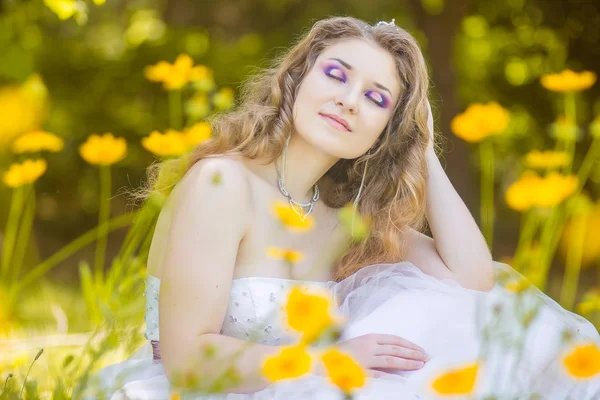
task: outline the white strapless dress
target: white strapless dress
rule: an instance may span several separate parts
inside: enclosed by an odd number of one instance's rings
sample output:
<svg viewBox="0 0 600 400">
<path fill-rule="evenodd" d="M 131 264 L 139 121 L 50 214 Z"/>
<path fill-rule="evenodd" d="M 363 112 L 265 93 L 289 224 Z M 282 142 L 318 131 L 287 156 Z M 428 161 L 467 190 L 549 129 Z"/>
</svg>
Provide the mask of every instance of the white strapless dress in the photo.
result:
<svg viewBox="0 0 600 400">
<path fill-rule="evenodd" d="M 560 355 L 575 343 L 594 342 L 600 345 L 600 337 L 594 326 L 585 319 L 564 309 L 549 297 L 536 289 L 531 289 L 519 298 L 498 284 L 490 293 L 465 289 L 453 280 L 439 280 L 426 274 L 409 262 L 369 265 L 341 282 L 316 282 L 260 277 L 233 279 L 230 300 L 220 334 L 270 345 L 290 344 L 295 340 L 283 324 L 281 310 L 288 288 L 297 284 L 328 289 L 332 291 L 347 322 L 341 341 L 368 333 L 383 333 L 401 336 L 421 346 L 432 358 L 418 371 L 398 372 L 394 378 L 369 379 L 366 386 L 358 391 L 355 398 L 367 400 L 398 399 L 435 399 L 430 387 L 431 380 L 443 371 L 474 362 L 485 353 L 474 397 L 480 399 L 493 392 L 497 399 L 529 399 L 536 392 L 540 399 L 600 399 L 600 378 L 578 381 L 568 375 L 560 360 Z M 154 360 L 150 341 L 158 341 L 158 297 L 160 281 L 149 275 L 146 286 L 146 344 L 126 361 L 104 368 L 94 374 L 86 387 L 78 387 L 75 394 L 85 399 L 169 399 L 171 388 L 160 361 Z M 230 393 L 187 395 L 181 397 L 200 400 L 217 399 L 238 400 L 282 399 L 289 400 L 310 398 L 314 400 L 342 399 L 343 395 L 324 378 L 311 374 L 298 379 L 279 382 L 257 392 L 249 394 Z M 537 308 L 537 313 L 528 330 L 523 334 L 522 314 Z M 518 273 L 508 265 L 495 262 L 495 268 L 519 277 Z M 520 343 L 525 352 L 517 351 Z M 99 386 L 104 394 L 98 393 Z"/>
</svg>

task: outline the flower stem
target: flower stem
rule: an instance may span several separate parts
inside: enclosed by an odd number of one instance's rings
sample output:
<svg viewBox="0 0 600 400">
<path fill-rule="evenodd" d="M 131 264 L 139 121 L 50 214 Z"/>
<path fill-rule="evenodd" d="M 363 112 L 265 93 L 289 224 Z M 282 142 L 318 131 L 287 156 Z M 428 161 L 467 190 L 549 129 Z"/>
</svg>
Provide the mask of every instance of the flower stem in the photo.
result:
<svg viewBox="0 0 600 400">
<path fill-rule="evenodd" d="M 586 226 L 586 221 L 584 217 L 573 218 L 575 225 L 574 240 L 568 248 L 566 260 L 565 271 L 560 297 L 560 302 L 563 307 L 568 310 L 572 310 L 575 302 L 581 266 L 583 249 L 583 244 L 585 240 Z"/>
<path fill-rule="evenodd" d="M 107 233 L 124 227 L 130 224 L 136 214 L 132 213 L 119 216 L 105 223 L 105 226 L 98 226 L 90 230 L 73 240 L 51 256 L 36 266 L 14 285 L 11 291 L 11 299 L 20 291 L 41 277 L 58 264 L 84 247 L 96 240 L 98 236 L 98 230 L 104 229 Z"/>
<path fill-rule="evenodd" d="M 170 125 L 172 129 L 178 130 L 182 128 L 182 90 L 170 90 L 168 95 L 169 103 L 169 115 Z"/>
<path fill-rule="evenodd" d="M 492 248 L 493 244 L 494 216 L 494 159 L 493 146 L 491 140 L 485 140 L 480 143 L 481 183 L 481 201 L 480 214 L 482 225 L 482 231 L 489 247 Z"/>
<path fill-rule="evenodd" d="M 567 92 L 564 97 L 565 103 L 565 115 L 568 122 L 571 122 L 576 125 L 576 111 L 575 94 L 572 92 Z M 571 140 L 566 140 L 565 146 L 565 150 L 569 156 L 571 161 L 564 167 L 563 174 L 570 174 L 572 169 L 574 158 L 576 138 L 571 138 Z"/>
<path fill-rule="evenodd" d="M 98 231 L 98 239 L 96 248 L 94 268 L 96 282 L 101 282 L 103 278 L 105 255 L 107 244 L 107 240 L 106 221 L 108 221 L 110 214 L 111 179 L 111 171 L 109 166 L 100 166 L 100 180 L 99 219 L 98 226 L 101 227 Z"/>
<path fill-rule="evenodd" d="M 18 279 L 27 247 L 30 243 L 31 230 L 35 214 L 36 200 L 34 186 L 29 184 L 27 188 L 27 193 L 25 197 L 25 208 L 22 221 L 17 240 L 14 256 L 12 273 L 12 277 L 11 281 L 16 282 Z"/>
<path fill-rule="evenodd" d="M 0 275 L 0 280 L 7 282 L 10 271 L 10 267 L 15 244 L 16 235 L 24 201 L 24 189 L 22 186 L 14 189 L 11 199 L 11 203 L 4 237 L 2 252 L 2 261 Z"/>
<path fill-rule="evenodd" d="M 535 209 L 531 209 L 524 216 L 524 221 L 521 223 L 522 227 L 519 238 L 518 244 L 514 254 L 513 263 L 517 270 L 523 271 L 522 264 L 521 266 L 523 256 L 526 249 L 530 248 L 532 240 L 539 225 L 540 220 Z"/>
</svg>

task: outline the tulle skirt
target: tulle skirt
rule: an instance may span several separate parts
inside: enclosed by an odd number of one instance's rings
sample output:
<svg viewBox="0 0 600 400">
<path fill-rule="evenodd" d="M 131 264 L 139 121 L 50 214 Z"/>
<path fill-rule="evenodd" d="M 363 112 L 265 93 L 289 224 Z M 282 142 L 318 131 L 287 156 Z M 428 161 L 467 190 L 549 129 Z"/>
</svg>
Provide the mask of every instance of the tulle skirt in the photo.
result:
<svg viewBox="0 0 600 400">
<path fill-rule="evenodd" d="M 398 371 L 384 378 L 368 379 L 366 386 L 355 393 L 355 399 L 436 399 L 439 394 L 432 389 L 432 382 L 442 374 L 480 361 L 477 382 L 471 396 L 479 399 L 494 394 L 496 399 L 530 399 L 535 392 L 542 399 L 600 399 L 600 378 L 579 379 L 570 375 L 562 361 L 566 353 L 579 344 L 594 343 L 600 346 L 600 337 L 594 326 L 587 320 L 564 309 L 548 296 L 535 288 L 530 288 L 518 295 L 506 290 L 499 282 L 489 293 L 466 289 L 453 280 L 440 280 L 427 275 L 408 261 L 394 264 L 377 264 L 366 267 L 341 282 L 331 282 L 331 288 L 340 302 L 340 311 L 348 320 L 340 341 L 370 333 L 381 333 L 401 336 L 423 347 L 431 358 L 422 369 L 414 371 Z M 161 362 L 153 360 L 151 343 L 147 343 L 126 361 L 104 368 L 92 376 L 92 384 L 77 389 L 78 395 L 86 399 L 169 399 L 171 389 Z M 314 400 L 341 399 L 341 393 L 323 376 L 307 375 L 298 379 L 279 382 L 257 392 L 248 394 L 229 393 L 186 395 L 181 397 L 199 400 L 218 399 L 237 400 L 282 399 L 289 400 L 310 398 Z M 521 276 L 508 265 L 495 262 L 496 271 L 520 280 Z"/>
</svg>

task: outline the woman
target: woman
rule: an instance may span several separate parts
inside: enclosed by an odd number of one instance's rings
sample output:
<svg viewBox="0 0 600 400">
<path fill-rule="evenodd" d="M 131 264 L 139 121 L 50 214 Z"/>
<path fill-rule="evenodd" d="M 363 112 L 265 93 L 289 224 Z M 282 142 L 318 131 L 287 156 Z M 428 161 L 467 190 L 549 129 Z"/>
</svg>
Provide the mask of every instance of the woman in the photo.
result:
<svg viewBox="0 0 600 400">
<path fill-rule="evenodd" d="M 372 378 L 357 398 L 430 398 L 426 383 L 440 366 L 473 361 L 485 351 L 488 360 L 496 357 L 501 369 L 482 369 L 478 394 L 495 390 L 539 392 L 548 398 L 564 399 L 576 389 L 580 399 L 591 397 L 598 384 L 573 385 L 552 362 L 551 346 L 560 346 L 564 329 L 570 329 L 577 338 L 599 341 L 597 332 L 589 322 L 566 311 L 538 290 L 530 298 L 542 301 L 525 352 L 519 359 L 489 339 L 481 339 L 482 326 L 517 316 L 505 308 L 514 306 L 495 282 L 495 271 L 516 272 L 494 261 L 474 220 L 447 178 L 435 154 L 433 144 L 433 122 L 427 97 L 428 75 L 423 56 L 414 38 L 392 22 L 372 25 L 351 17 L 336 17 L 319 21 L 274 66 L 246 83 L 239 108 L 212 120 L 214 139 L 195 148 L 188 171 L 171 193 L 158 221 L 149 256 L 146 317 L 148 345 L 132 359 L 100 371 L 96 377 L 114 398 L 167 399 L 172 387 L 192 384 L 224 392 L 212 396 L 226 399 L 339 398 L 339 393 L 326 380 L 319 365 L 305 378 L 270 385 L 259 371 L 265 357 L 279 352 L 280 346 L 294 341 L 277 314 L 288 288 L 294 284 L 333 290 L 349 323 L 338 345 L 362 364 Z M 358 215 L 372 219 L 371 232 L 363 242 L 350 242 L 336 216 L 340 208 L 353 201 Z M 303 218 L 315 219 L 313 230 L 302 234 L 286 231 L 272 214 L 273 204 L 283 200 Z M 268 248 L 291 249 L 304 255 L 292 265 L 267 256 Z M 518 373 L 506 386 L 501 385 L 505 370 Z M 420 233 L 427 219 L 434 239 Z M 195 392 L 189 398 L 214 398 Z"/>
</svg>

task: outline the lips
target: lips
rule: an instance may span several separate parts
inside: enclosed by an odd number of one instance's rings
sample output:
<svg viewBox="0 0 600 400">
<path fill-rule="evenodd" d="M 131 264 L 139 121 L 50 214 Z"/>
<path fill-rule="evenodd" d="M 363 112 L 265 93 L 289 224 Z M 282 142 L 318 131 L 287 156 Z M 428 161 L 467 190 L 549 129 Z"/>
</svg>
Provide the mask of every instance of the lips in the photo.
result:
<svg viewBox="0 0 600 400">
<path fill-rule="evenodd" d="M 351 130 L 347 121 L 342 118 L 332 114 L 326 114 L 320 113 L 320 115 L 326 119 L 333 126 L 339 129 L 351 132 Z"/>
</svg>

